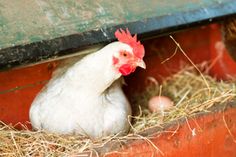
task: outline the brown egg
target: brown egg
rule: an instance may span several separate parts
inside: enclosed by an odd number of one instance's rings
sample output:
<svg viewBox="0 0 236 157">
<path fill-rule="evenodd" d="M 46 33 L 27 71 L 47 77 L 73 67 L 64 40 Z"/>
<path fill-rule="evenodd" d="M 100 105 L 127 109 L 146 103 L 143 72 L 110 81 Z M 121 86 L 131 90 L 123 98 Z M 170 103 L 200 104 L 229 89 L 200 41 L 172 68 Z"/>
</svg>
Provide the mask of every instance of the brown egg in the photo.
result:
<svg viewBox="0 0 236 157">
<path fill-rule="evenodd" d="M 148 103 L 148 107 L 151 112 L 153 112 L 162 113 L 164 116 L 164 111 L 169 109 L 173 107 L 173 103 L 168 97 L 164 96 L 155 96 L 151 98 Z"/>
</svg>

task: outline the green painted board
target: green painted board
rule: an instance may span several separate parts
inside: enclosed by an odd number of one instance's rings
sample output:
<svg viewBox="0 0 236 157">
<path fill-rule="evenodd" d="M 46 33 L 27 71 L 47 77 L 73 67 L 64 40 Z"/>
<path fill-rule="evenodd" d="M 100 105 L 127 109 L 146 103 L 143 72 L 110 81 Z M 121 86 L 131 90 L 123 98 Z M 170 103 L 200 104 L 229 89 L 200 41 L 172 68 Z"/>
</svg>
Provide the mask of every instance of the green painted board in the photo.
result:
<svg viewBox="0 0 236 157">
<path fill-rule="evenodd" d="M 35 62 L 41 60 L 38 58 L 44 59 L 58 55 L 57 53 L 46 55 L 51 51 L 57 52 L 61 50 L 70 49 L 68 42 L 66 48 L 56 49 L 60 42 L 58 40 L 55 45 L 52 39 L 57 39 L 86 32 L 88 33 L 87 36 L 82 36 L 79 41 L 85 41 L 88 43 L 95 40 L 93 35 L 92 40 L 87 41 L 89 34 L 100 30 L 105 38 L 103 41 L 110 41 L 114 39 L 109 28 L 115 28 L 120 25 L 128 27 L 130 23 L 136 23 L 137 29 L 131 29 L 131 32 L 136 33 L 146 33 L 167 27 L 171 25 L 181 25 L 196 22 L 205 18 L 210 20 L 215 17 L 219 17 L 224 15 L 236 13 L 236 0 L 118 0 L 114 1 L 110 0 L 0 0 L 0 50 L 0 65 L 4 66 L 8 64 L 25 64 L 29 62 Z M 45 54 L 39 54 L 39 57 L 31 60 L 24 56 L 37 56 L 37 54 L 33 54 L 30 50 L 29 44 L 39 43 L 41 42 L 50 41 L 46 44 L 49 48 L 53 43 L 55 47 L 45 50 Z M 149 20 L 154 18 L 160 18 L 161 23 L 156 22 L 151 24 L 154 25 L 150 28 L 150 22 L 145 25 L 145 21 Z M 20 45 L 20 49 L 8 49 L 16 47 Z M 222 4 L 225 6 L 224 10 L 220 10 Z M 18 57 L 24 58 L 15 62 L 14 62 Z M 194 13 L 192 12 L 200 10 L 200 13 Z M 37 44 L 33 46 L 36 51 Z M 209 9 L 214 7 L 217 9 L 215 10 Z M 76 48 L 75 44 L 70 48 Z M 39 50 L 44 48 L 39 46 Z M 164 17 L 170 17 L 165 19 Z M 65 40 L 71 40 L 66 38 Z M 25 44 L 26 46 L 22 48 Z"/>
</svg>

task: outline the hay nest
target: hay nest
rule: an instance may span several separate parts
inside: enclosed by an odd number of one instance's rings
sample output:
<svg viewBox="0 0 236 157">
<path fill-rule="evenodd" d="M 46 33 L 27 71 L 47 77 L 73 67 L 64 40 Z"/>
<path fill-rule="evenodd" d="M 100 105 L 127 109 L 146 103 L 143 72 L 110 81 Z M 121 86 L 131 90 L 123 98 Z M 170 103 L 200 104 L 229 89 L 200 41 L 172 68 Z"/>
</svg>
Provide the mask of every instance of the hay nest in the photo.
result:
<svg viewBox="0 0 236 157">
<path fill-rule="evenodd" d="M 137 133 L 151 127 L 159 125 L 161 127 L 166 124 L 184 117 L 189 117 L 194 115 L 200 112 L 210 112 L 211 107 L 218 105 L 223 105 L 227 102 L 232 101 L 236 99 L 236 81 L 232 79 L 229 81 L 218 81 L 214 78 L 210 76 L 206 73 L 199 75 L 197 71 L 194 67 L 186 67 L 174 75 L 165 79 L 160 85 L 156 82 L 148 87 L 146 89 L 143 93 L 139 94 L 132 98 L 132 102 L 138 106 L 140 106 L 139 111 L 139 115 L 133 117 L 134 121 L 132 128 L 132 133 Z M 173 101 L 175 106 L 170 110 L 165 112 L 164 118 L 161 113 L 151 113 L 148 109 L 147 103 L 150 98 L 157 95 L 163 95 L 169 97 Z M 198 66 L 203 72 L 207 65 L 203 64 Z"/>
<path fill-rule="evenodd" d="M 222 81 L 218 81 L 206 74 L 203 75 L 205 79 L 196 72 L 193 67 L 188 67 L 163 81 L 162 84 L 155 83 L 148 87 L 143 93 L 135 95 L 132 99 L 132 103 L 139 107 L 138 115 L 132 117 L 133 121 L 130 133 L 128 136 L 122 137 L 113 136 L 94 141 L 86 137 L 69 135 L 60 135 L 43 132 L 34 132 L 27 129 L 19 131 L 10 126 L 0 122 L 0 156 L 5 156 L 9 157 L 18 156 L 72 156 L 84 153 L 88 155 L 92 152 L 96 152 L 96 148 L 102 147 L 108 142 L 120 140 L 124 141 L 130 137 L 129 135 L 136 134 L 136 135 L 148 128 L 156 126 L 162 127 L 166 124 L 184 117 L 188 117 L 200 112 L 211 112 L 209 110 L 212 106 L 221 105 L 225 102 L 236 100 L 236 86 L 235 81 L 230 81 L 226 82 Z M 150 98 L 156 95 L 164 95 L 170 97 L 176 106 L 165 113 L 164 117 L 158 113 L 150 113 L 147 107 L 147 103 Z"/>
</svg>

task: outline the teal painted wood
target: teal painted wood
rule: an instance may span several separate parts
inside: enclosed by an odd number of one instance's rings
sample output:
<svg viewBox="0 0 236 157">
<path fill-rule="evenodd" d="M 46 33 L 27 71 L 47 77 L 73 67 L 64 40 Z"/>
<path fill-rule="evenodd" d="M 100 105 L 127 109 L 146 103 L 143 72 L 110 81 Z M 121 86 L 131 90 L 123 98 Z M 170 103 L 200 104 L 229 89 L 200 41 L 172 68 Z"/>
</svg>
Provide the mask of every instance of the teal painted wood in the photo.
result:
<svg viewBox="0 0 236 157">
<path fill-rule="evenodd" d="M 25 65 L 47 60 L 61 56 L 77 53 L 78 48 L 82 49 L 92 45 L 103 43 L 107 43 L 115 40 L 114 33 L 118 28 L 129 28 L 131 33 L 135 33 L 142 38 L 157 36 L 194 26 L 206 24 L 211 22 L 218 21 L 230 16 L 236 15 L 236 0 L 143 0 L 119 0 L 115 1 L 105 0 L 33 0 L 0 0 L 0 70 L 2 70 L 21 65 Z"/>
<path fill-rule="evenodd" d="M 233 1 L 231 0 L 157 0 L 119 0 L 115 1 L 107 0 L 69 0 L 71 1 L 63 0 L 0 0 L 0 48 L 11 47 L 15 45 L 23 45 L 38 41 L 51 39 L 72 34 L 80 33 L 91 30 L 109 27 L 120 24 L 138 21 L 149 18 L 156 17 L 161 17 L 161 16 L 174 14 L 178 12 L 186 12 L 186 14 L 191 11 L 201 8 L 205 8 L 223 3 Z M 208 14 L 206 9 L 206 16 Z"/>
</svg>

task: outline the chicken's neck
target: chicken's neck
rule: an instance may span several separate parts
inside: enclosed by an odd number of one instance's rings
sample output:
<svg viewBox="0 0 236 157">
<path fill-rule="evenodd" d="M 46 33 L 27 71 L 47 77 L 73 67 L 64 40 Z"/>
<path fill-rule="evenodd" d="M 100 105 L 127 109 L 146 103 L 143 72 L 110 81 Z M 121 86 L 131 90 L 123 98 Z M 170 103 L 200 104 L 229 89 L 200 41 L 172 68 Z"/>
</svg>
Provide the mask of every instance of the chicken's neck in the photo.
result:
<svg viewBox="0 0 236 157">
<path fill-rule="evenodd" d="M 79 86 L 80 89 L 85 88 L 85 89 L 93 92 L 96 94 L 101 94 L 105 92 L 111 85 L 113 82 L 121 77 L 121 75 L 115 68 L 112 64 L 112 62 L 111 58 L 112 58 L 111 54 L 104 53 L 102 50 L 101 52 L 97 52 L 93 54 L 87 56 L 79 62 L 77 63 L 69 70 L 68 75 L 70 78 L 74 80 L 75 86 Z"/>
</svg>

